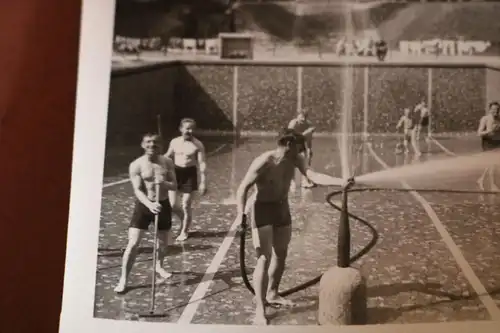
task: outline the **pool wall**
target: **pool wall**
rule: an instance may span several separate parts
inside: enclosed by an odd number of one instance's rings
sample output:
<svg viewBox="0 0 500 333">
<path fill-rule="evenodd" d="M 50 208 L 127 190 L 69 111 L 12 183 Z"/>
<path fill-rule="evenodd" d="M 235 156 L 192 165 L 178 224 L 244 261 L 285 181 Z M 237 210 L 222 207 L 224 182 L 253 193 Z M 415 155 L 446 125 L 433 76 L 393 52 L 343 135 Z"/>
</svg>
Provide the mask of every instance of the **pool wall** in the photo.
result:
<svg viewBox="0 0 500 333">
<path fill-rule="evenodd" d="M 107 131 L 108 144 L 120 144 L 136 142 L 142 133 L 156 130 L 156 115 L 161 114 L 163 135 L 167 139 L 174 135 L 179 120 L 184 117 L 195 118 L 201 131 L 222 134 L 232 133 L 236 127 L 240 132 L 259 133 L 272 133 L 285 126 L 301 107 L 309 110 L 310 118 L 319 132 L 328 134 L 338 132 L 343 105 L 350 105 L 354 121 L 353 130 L 357 133 L 367 132 L 375 134 L 392 133 L 404 107 L 412 108 L 422 100 L 430 103 L 432 114 L 432 131 L 437 134 L 463 133 L 475 131 L 478 120 L 484 113 L 486 104 L 492 100 L 500 100 L 500 70 L 480 64 L 436 64 L 432 63 L 410 64 L 397 63 L 353 64 L 347 67 L 339 63 L 330 62 L 285 63 L 234 61 L 178 61 L 138 68 L 113 71 L 110 89 L 110 100 Z"/>
</svg>

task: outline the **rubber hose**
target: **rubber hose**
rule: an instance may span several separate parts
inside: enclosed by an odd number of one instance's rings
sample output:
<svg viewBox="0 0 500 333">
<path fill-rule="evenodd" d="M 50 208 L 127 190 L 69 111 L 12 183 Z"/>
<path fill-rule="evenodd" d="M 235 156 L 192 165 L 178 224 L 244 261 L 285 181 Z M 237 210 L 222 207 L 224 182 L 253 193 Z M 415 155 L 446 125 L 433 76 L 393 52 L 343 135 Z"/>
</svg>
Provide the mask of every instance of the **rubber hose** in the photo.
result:
<svg viewBox="0 0 500 333">
<path fill-rule="evenodd" d="M 406 192 L 422 192 L 445 193 L 476 194 L 491 195 L 496 195 L 500 194 L 500 191 L 459 190 L 447 189 L 413 189 L 378 187 L 367 187 L 363 188 L 353 188 L 348 190 L 349 193 L 354 192 L 383 191 Z M 245 254 L 246 233 L 248 228 L 245 214 L 240 226 L 240 251 L 239 256 L 241 276 L 246 287 L 251 293 L 255 295 L 254 289 L 248 278 L 248 275 L 246 271 Z M 378 240 L 378 233 L 374 227 L 366 220 L 349 212 L 348 211 L 348 216 L 356 220 L 367 227 L 370 231 L 372 235 L 372 239 L 366 246 L 353 256 L 350 259 L 350 264 L 354 263 L 371 250 L 376 244 Z M 294 287 L 279 293 L 280 296 L 284 297 L 294 293 L 305 289 L 318 283 L 323 275 L 323 273 L 313 279 Z M 343 190 L 339 190 L 329 193 L 326 197 L 326 202 L 333 208 L 341 212 L 343 209 L 330 201 L 335 196 L 342 194 Z"/>
</svg>

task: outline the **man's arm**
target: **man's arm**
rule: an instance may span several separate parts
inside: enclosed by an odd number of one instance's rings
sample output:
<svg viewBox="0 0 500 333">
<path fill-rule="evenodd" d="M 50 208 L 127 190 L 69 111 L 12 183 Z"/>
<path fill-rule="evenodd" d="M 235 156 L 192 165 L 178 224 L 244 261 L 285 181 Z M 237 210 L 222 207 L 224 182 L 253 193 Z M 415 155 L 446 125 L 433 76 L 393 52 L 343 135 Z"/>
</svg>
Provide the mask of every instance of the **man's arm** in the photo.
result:
<svg viewBox="0 0 500 333">
<path fill-rule="evenodd" d="M 396 126 L 396 129 L 398 129 L 402 126 L 404 119 L 404 117 L 401 117 Z"/>
<path fill-rule="evenodd" d="M 305 177 L 311 182 L 318 185 L 325 186 L 345 186 L 346 181 L 340 178 L 334 177 L 324 174 L 312 171 L 310 168 L 308 168 L 304 158 L 302 156 L 298 156 L 296 165 L 300 172 Z"/>
<path fill-rule="evenodd" d="M 206 181 L 206 154 L 204 145 L 200 141 L 196 141 L 199 149 L 198 154 L 198 165 L 200 176 L 200 183 L 204 185 L 205 187 Z"/>
<path fill-rule="evenodd" d="M 236 194 L 236 201 L 238 217 L 243 215 L 247 198 L 248 192 L 255 183 L 258 177 L 263 171 L 266 166 L 267 162 L 267 155 L 261 155 L 253 161 L 238 188 Z"/>
<path fill-rule="evenodd" d="M 151 204 L 151 202 L 146 195 L 141 189 L 142 179 L 140 172 L 140 165 L 136 162 L 132 162 L 129 167 L 129 174 L 130 180 L 132 184 L 135 196 L 136 196 L 139 201 L 149 208 Z"/>
<path fill-rule="evenodd" d="M 170 143 L 166 153 L 165 152 L 164 157 L 168 158 L 169 159 L 173 159 L 174 155 L 174 150 L 173 145 L 174 141 L 173 139 Z"/>
<path fill-rule="evenodd" d="M 174 164 L 172 160 L 168 158 L 166 158 L 167 174 L 167 178 L 165 181 L 166 188 L 171 191 L 173 191 L 177 190 L 177 183 Z"/>
<path fill-rule="evenodd" d="M 295 120 L 297 119 L 293 119 L 289 122 L 288 127 L 288 129 L 295 129 L 297 121 Z"/>
<path fill-rule="evenodd" d="M 486 121 L 486 117 L 483 116 L 480 120 L 477 132 L 478 135 L 480 136 L 484 135 L 488 133 Z"/>
<path fill-rule="evenodd" d="M 302 135 L 306 136 L 313 133 L 315 131 L 315 127 L 311 126 L 303 132 Z"/>
</svg>

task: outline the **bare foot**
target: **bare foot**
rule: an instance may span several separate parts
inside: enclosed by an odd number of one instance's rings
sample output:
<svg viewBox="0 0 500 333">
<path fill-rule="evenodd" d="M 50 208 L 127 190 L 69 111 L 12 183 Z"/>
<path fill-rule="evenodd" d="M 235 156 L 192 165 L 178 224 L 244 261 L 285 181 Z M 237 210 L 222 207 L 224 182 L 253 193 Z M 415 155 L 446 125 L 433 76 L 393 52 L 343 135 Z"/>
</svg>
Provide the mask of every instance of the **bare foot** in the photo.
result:
<svg viewBox="0 0 500 333">
<path fill-rule="evenodd" d="M 315 184 L 308 182 L 303 182 L 302 184 L 302 188 L 309 189 L 315 187 Z"/>
<path fill-rule="evenodd" d="M 161 267 L 157 267 L 156 270 L 159 275 L 164 279 L 167 279 L 171 277 L 172 275 L 173 274 L 167 271 L 163 268 Z"/>
<path fill-rule="evenodd" d="M 188 236 L 188 233 L 186 232 L 181 232 L 177 238 L 176 239 L 176 240 L 181 242 L 187 240 Z"/>
<path fill-rule="evenodd" d="M 114 288 L 114 292 L 121 294 L 125 292 L 127 288 L 126 287 L 127 283 L 126 279 L 121 278 L 118 283 L 116 287 Z"/>
<path fill-rule="evenodd" d="M 253 320 L 253 325 L 263 326 L 267 326 L 269 324 L 268 319 L 267 319 L 263 310 L 257 310 L 255 316 Z"/>
<path fill-rule="evenodd" d="M 267 303 L 268 303 L 271 305 L 277 305 L 282 306 L 291 307 L 295 304 L 293 302 L 284 298 L 280 296 L 267 296 L 266 299 Z"/>
</svg>

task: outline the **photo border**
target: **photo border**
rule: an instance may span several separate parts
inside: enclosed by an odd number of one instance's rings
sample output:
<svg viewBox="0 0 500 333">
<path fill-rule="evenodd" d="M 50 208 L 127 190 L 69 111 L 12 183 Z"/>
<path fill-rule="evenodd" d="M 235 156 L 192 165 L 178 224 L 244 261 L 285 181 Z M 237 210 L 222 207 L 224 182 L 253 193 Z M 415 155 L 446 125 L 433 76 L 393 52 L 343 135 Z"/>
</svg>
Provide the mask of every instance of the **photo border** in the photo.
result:
<svg viewBox="0 0 500 333">
<path fill-rule="evenodd" d="M 498 332 L 499 323 L 492 320 L 443 323 L 368 325 L 364 326 L 337 326 L 333 328 L 324 326 L 298 326 L 287 325 L 260 327 L 240 325 L 216 325 L 157 323 L 95 318 L 94 314 L 97 250 L 101 204 L 109 93 L 109 87 L 111 79 L 111 62 L 115 9 L 115 0 L 82 0 L 82 8 L 77 91 L 70 205 L 63 300 L 60 321 L 60 332 L 66 333 L 113 332 L 127 333 L 140 332 L 156 333 L 189 331 L 204 332 L 247 332 L 255 333 L 256 329 L 261 332 L 286 333 L 305 332 L 349 332 L 366 333 L 398 332 L 417 333 L 444 332 L 467 333 L 475 330 L 479 332 Z"/>
</svg>

